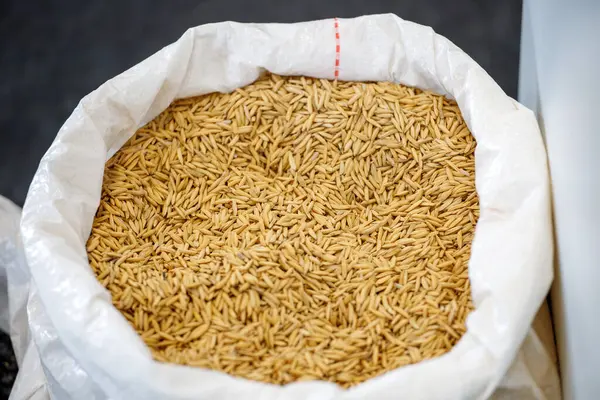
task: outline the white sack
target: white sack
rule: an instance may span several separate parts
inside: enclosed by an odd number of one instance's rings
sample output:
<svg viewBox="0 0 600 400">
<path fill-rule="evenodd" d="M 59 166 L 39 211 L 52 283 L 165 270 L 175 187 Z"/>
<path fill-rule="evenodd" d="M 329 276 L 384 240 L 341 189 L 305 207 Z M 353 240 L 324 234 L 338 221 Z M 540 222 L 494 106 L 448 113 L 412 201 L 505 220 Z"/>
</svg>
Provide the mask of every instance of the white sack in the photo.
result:
<svg viewBox="0 0 600 400">
<path fill-rule="evenodd" d="M 7 274 L 9 269 L 8 265 L 19 259 L 17 253 L 20 249 L 15 239 L 18 235 L 21 212 L 20 208 L 4 197 L 0 196 L 0 330 L 8 333 L 10 326 L 10 316 L 8 302 Z"/>
<path fill-rule="evenodd" d="M 19 367 L 19 373 L 13 386 L 11 397 L 15 399 L 44 400 L 49 399 L 45 385 L 46 383 L 37 349 L 32 341 L 28 324 L 27 308 L 30 291 L 31 276 L 28 270 L 19 236 L 19 224 L 21 216 L 20 208 L 4 197 L 0 196 L 0 323 L 0 330 L 10 334 L 17 363 Z"/>
<path fill-rule="evenodd" d="M 101 86 L 81 101 L 40 163 L 25 204 L 21 226 L 24 249 L 34 283 L 28 306 L 31 329 L 53 399 L 190 399 L 413 399 L 481 399 L 489 397 L 501 382 L 528 331 L 529 327 L 549 288 L 552 277 L 552 244 L 548 178 L 544 147 L 533 114 L 503 93 L 496 83 L 472 59 L 446 39 L 434 33 L 431 28 L 404 21 L 391 14 L 338 20 L 341 50 L 339 79 L 361 81 L 392 81 L 431 90 L 456 99 L 478 143 L 476 151 L 476 183 L 481 209 L 469 264 L 475 310 L 467 319 L 467 332 L 451 352 L 438 358 L 397 369 L 345 391 L 329 382 L 303 382 L 277 386 L 232 377 L 220 372 L 156 362 L 134 330 L 111 304 L 109 293 L 97 282 L 87 262 L 85 246 L 100 197 L 104 163 L 139 127 L 164 110 L 174 99 L 217 91 L 226 92 L 251 83 L 267 70 L 281 75 L 301 75 L 333 79 L 336 41 L 333 19 L 295 24 L 243 24 L 228 22 L 191 28 L 178 41 Z M 515 387 L 538 387 L 524 374 L 503 381 Z"/>
</svg>

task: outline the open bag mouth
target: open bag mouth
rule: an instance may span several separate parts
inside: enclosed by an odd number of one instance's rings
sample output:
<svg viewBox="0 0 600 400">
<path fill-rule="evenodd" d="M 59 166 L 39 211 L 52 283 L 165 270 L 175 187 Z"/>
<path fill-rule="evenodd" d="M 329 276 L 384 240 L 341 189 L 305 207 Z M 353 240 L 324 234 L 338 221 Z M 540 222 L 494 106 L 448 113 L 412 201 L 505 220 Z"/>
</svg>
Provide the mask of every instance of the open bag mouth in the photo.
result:
<svg viewBox="0 0 600 400">
<path fill-rule="evenodd" d="M 548 182 L 545 153 L 534 115 L 507 96 L 477 64 L 453 44 L 429 29 L 390 15 L 328 20 L 285 25 L 220 23 L 190 29 L 178 41 L 101 86 L 81 101 L 40 163 L 25 204 L 21 226 L 26 257 L 42 303 L 64 351 L 112 398 L 232 398 L 258 392 L 262 398 L 335 398 L 361 398 L 378 395 L 387 398 L 400 391 L 408 398 L 442 398 L 449 393 L 456 393 L 456 397 L 479 398 L 490 394 L 512 361 L 551 283 L 551 240 Z M 256 81 L 266 71 L 281 75 L 296 75 L 348 81 L 390 81 L 429 90 L 455 99 L 478 145 L 475 153 L 476 185 L 481 207 L 468 268 L 475 308 L 467 320 L 467 332 L 450 352 L 437 358 L 397 369 L 345 391 L 329 382 L 310 381 L 278 386 L 228 376 L 224 373 L 155 362 L 144 343 L 112 304 L 110 297 L 90 270 L 85 248 L 100 198 L 105 163 L 138 129 L 162 112 L 173 100 L 215 92 L 228 92 Z M 47 360 L 49 370 L 56 360 Z"/>
</svg>

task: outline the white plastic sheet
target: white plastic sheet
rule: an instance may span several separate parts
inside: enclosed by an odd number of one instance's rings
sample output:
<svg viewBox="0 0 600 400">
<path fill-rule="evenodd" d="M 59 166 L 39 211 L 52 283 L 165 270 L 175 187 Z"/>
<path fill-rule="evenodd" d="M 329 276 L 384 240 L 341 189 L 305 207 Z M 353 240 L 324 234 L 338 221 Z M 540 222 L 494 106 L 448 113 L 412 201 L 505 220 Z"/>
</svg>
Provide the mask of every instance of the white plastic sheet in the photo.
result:
<svg viewBox="0 0 600 400">
<path fill-rule="evenodd" d="M 49 399 L 44 376 L 39 355 L 30 335 L 27 312 L 27 305 L 31 298 L 35 296 L 30 289 L 31 283 L 31 277 L 28 270 L 19 236 L 19 225 L 21 214 L 20 208 L 0 195 L 0 300 L 1 330 L 10 334 L 16 358 L 20 371 L 12 389 L 11 396 L 16 399 L 43 400 Z"/>
<path fill-rule="evenodd" d="M 97 282 L 87 262 L 85 246 L 100 196 L 104 162 L 142 125 L 150 120 L 177 98 L 219 91 L 225 92 L 252 83 L 266 70 L 279 74 L 333 78 L 336 53 L 334 20 L 326 20 L 295 24 L 256 24 L 220 23 L 191 28 L 178 41 L 98 88 L 81 101 L 40 163 L 23 210 L 21 234 L 32 280 L 27 305 L 30 329 L 46 378 L 46 390 L 56 399 L 264 399 L 454 399 L 481 399 L 489 397 L 500 384 L 502 389 L 497 396 L 528 393 L 533 400 L 550 396 L 541 389 L 553 380 L 537 383 L 521 360 L 505 375 L 526 336 L 538 350 L 528 330 L 549 288 L 552 277 L 552 242 L 546 157 L 537 125 L 532 113 L 508 97 L 476 63 L 453 44 L 426 27 L 411 23 L 390 14 L 339 20 L 340 48 L 340 80 L 393 81 L 435 91 L 456 99 L 478 143 L 476 154 L 476 185 L 480 198 L 481 216 L 477 226 L 469 268 L 476 310 L 467 318 L 467 333 L 450 353 L 435 359 L 397 369 L 345 391 L 329 382 L 303 382 L 277 386 L 232 377 L 220 372 L 155 362 L 140 338 L 112 305 L 109 293 Z M 540 358 L 548 369 L 549 358 L 542 349 Z M 522 349 L 518 357 L 527 359 Z"/>
</svg>

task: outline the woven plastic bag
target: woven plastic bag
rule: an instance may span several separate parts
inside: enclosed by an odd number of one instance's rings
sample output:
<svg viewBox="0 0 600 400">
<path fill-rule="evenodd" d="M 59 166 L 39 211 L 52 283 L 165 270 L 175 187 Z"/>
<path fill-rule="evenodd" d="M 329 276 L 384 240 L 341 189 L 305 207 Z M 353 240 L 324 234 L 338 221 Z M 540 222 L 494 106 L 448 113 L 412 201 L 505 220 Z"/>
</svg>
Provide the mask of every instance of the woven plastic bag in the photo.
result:
<svg viewBox="0 0 600 400">
<path fill-rule="evenodd" d="M 259 24 L 219 23 L 189 29 L 179 40 L 98 88 L 79 103 L 41 162 L 30 189 L 23 212 L 21 233 L 28 266 L 24 267 L 32 277 L 28 306 L 29 324 L 51 397 L 57 399 L 266 399 L 472 399 L 488 398 L 502 384 L 502 397 L 543 399 L 555 381 L 536 382 L 526 365 L 504 376 L 514 360 L 552 281 L 552 243 L 548 175 L 544 146 L 533 114 L 506 95 L 481 67 L 451 42 L 423 26 L 401 20 L 393 14 L 292 24 Z M 134 330 L 111 304 L 109 293 L 97 282 L 87 262 L 85 246 L 100 197 L 104 163 L 141 126 L 163 111 L 174 99 L 218 91 L 226 93 L 255 81 L 263 72 L 357 81 L 393 81 L 430 90 L 455 98 L 478 144 L 476 151 L 476 182 L 481 212 L 474 239 L 469 267 L 475 311 L 468 316 L 466 333 L 449 354 L 395 370 L 346 390 L 328 382 L 311 381 L 278 386 L 233 377 L 220 372 L 156 362 Z"/>
</svg>

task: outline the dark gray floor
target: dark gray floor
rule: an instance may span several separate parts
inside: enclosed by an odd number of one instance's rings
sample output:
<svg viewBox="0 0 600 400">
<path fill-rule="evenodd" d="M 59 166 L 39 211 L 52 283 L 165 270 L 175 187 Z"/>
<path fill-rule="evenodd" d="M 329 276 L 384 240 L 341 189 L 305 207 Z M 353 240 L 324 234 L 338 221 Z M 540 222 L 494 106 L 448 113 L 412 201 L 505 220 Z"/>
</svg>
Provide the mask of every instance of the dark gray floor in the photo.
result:
<svg viewBox="0 0 600 400">
<path fill-rule="evenodd" d="M 272 0 L 181 0 L 176 2 L 155 0 L 87 1 L 63 0 L 0 0 L 0 189 L 0 193 L 22 206 L 31 179 L 42 156 L 52 141 L 61 125 L 82 97 L 109 79 L 175 40 L 189 27 L 210 22 L 233 20 L 244 22 L 288 22 L 335 17 L 347 17 L 378 13 L 394 13 L 406 19 L 431 26 L 439 33 L 449 38 L 481 64 L 509 95 L 516 97 L 521 11 L 521 0 L 490 1 L 474 0 L 308 0 L 294 1 Z M 9 390 L 14 363 L 6 359 L 8 341 L 4 338 L 0 345 L 0 372 L 0 397 Z"/>
</svg>

